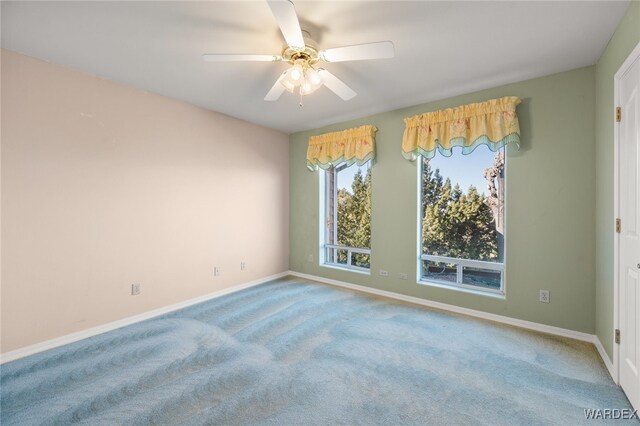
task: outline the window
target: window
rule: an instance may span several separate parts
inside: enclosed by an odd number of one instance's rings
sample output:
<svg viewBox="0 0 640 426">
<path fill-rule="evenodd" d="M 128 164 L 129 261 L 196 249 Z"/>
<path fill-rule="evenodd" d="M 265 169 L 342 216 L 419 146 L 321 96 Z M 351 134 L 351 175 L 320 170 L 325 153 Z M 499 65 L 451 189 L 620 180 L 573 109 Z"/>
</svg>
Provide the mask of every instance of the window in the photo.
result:
<svg viewBox="0 0 640 426">
<path fill-rule="evenodd" d="M 428 160 L 422 157 L 420 175 L 421 210 L 420 231 L 420 268 L 419 275 L 422 282 L 437 283 L 497 293 L 504 293 L 505 177 L 505 161 L 504 148 L 492 153 L 486 145 L 480 145 L 472 153 L 465 155 L 456 152 L 450 157 L 436 156 Z"/>
<path fill-rule="evenodd" d="M 322 263 L 368 273 L 370 268 L 371 202 L 371 160 L 361 166 L 354 164 L 350 166 L 342 165 L 325 171 L 324 188 L 324 210 L 323 234 L 324 238 Z"/>
</svg>

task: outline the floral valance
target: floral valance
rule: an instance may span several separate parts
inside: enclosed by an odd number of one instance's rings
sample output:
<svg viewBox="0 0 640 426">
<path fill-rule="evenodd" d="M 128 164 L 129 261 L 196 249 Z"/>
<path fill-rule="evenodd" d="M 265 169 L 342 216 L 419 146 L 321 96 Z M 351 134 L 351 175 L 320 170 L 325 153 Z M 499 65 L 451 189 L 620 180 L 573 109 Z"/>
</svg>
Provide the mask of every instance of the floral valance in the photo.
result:
<svg viewBox="0 0 640 426">
<path fill-rule="evenodd" d="M 463 154 L 469 154 L 479 145 L 486 144 L 492 151 L 496 151 L 509 143 L 519 147 L 520 137 L 519 123 L 516 113 L 516 106 L 522 101 L 517 97 L 504 97 L 480 103 L 476 103 L 405 118 L 405 129 L 403 138 L 402 149 L 404 157 L 410 160 L 414 160 L 420 155 L 430 159 L 435 155 L 436 149 L 444 156 L 451 156 L 453 147 L 460 146 Z"/>
<path fill-rule="evenodd" d="M 349 165 L 356 163 L 360 166 L 375 157 L 375 135 L 377 128 L 372 125 L 365 125 L 360 127 L 337 132 L 329 133 L 310 137 L 307 155 L 307 167 L 313 171 L 320 168 L 325 170 L 345 163 Z"/>
</svg>

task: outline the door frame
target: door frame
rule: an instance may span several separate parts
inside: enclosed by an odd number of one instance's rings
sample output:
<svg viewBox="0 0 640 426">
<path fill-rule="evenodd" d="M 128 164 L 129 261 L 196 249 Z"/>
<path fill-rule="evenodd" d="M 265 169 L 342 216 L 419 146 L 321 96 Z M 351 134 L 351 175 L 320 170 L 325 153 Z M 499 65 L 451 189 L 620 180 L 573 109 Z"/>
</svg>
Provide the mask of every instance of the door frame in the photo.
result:
<svg viewBox="0 0 640 426">
<path fill-rule="evenodd" d="M 619 217 L 620 211 L 619 200 L 620 202 L 620 196 L 619 192 L 620 184 L 619 180 L 620 164 L 619 158 L 620 154 L 619 127 L 619 123 L 615 121 L 615 108 L 620 105 L 620 80 L 622 77 L 636 61 L 640 61 L 640 41 L 625 60 L 616 73 L 614 77 L 614 109 L 613 113 L 614 127 L 614 223 L 612 223 L 614 239 L 614 330 L 619 328 L 620 323 L 619 312 L 619 307 L 620 303 L 619 296 L 620 279 L 619 274 L 620 260 L 619 256 L 620 248 L 620 234 L 615 231 L 615 219 Z M 613 379 L 615 383 L 619 385 L 619 369 L 620 365 L 619 361 L 619 345 L 615 343 L 615 330 L 612 337 L 613 351 Z"/>
</svg>

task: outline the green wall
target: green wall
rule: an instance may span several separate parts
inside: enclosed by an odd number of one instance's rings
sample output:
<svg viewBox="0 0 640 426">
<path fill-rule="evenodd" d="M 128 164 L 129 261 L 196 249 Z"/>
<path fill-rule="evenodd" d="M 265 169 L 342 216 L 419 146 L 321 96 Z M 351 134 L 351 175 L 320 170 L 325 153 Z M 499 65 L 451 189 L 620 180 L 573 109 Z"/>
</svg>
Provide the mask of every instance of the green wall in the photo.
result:
<svg viewBox="0 0 640 426">
<path fill-rule="evenodd" d="M 290 268 L 296 271 L 483 311 L 589 333 L 595 332 L 595 191 L 595 143 L 593 118 L 595 113 L 595 68 L 588 67 L 363 118 L 290 135 Z M 417 244 L 417 164 L 406 160 L 400 155 L 405 116 L 501 97 L 509 95 L 519 96 L 523 101 L 517 110 L 521 125 L 522 146 L 520 152 L 509 150 L 507 164 L 507 252 L 506 275 L 507 297 L 502 299 L 416 284 Z M 372 275 L 366 275 L 319 266 L 319 172 L 309 172 L 305 165 L 308 136 L 358 126 L 363 124 L 377 125 L 377 158 L 372 175 Z M 550 289 L 551 304 L 538 303 L 538 289 Z M 409 281 L 396 278 L 399 272 L 409 273 Z M 379 268 L 389 271 L 389 277 L 378 276 Z"/>
<path fill-rule="evenodd" d="M 614 75 L 627 57 L 640 40 L 640 2 L 634 0 L 630 5 L 604 52 L 596 64 L 596 114 L 595 118 L 596 140 L 596 333 L 611 359 L 613 352 L 613 296 L 614 266 L 613 262 L 614 246 L 614 146 Z"/>
</svg>

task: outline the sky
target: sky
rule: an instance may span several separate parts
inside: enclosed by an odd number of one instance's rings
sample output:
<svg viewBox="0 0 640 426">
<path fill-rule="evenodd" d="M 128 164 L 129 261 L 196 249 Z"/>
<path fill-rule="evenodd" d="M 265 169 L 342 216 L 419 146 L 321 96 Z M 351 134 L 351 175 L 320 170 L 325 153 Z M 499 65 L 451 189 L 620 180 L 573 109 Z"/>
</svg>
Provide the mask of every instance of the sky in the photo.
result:
<svg viewBox="0 0 640 426">
<path fill-rule="evenodd" d="M 433 170 L 439 168 L 444 181 L 448 176 L 454 186 L 457 182 L 465 193 L 470 185 L 474 185 L 479 193 L 487 193 L 487 182 L 483 175 L 486 168 L 492 166 L 496 153 L 490 151 L 486 145 L 480 145 L 470 155 L 462 155 L 460 146 L 453 148 L 453 155 L 450 157 L 445 157 L 438 153 L 430 161 Z M 359 168 L 364 176 L 371 165 L 370 162 L 361 167 L 354 164 L 338 173 L 338 189 L 344 188 L 351 192 L 351 185 L 354 176 Z"/>
<path fill-rule="evenodd" d="M 491 152 L 486 145 L 479 145 L 470 155 L 462 155 L 460 146 L 453 148 L 453 155 L 450 157 L 445 157 L 437 153 L 435 157 L 429 161 L 433 170 L 439 169 L 444 181 L 448 177 L 451 179 L 453 187 L 457 182 L 465 193 L 471 184 L 475 186 L 479 193 L 485 193 L 487 196 L 487 182 L 484 176 L 484 170 L 492 166 L 497 153 Z"/>
<path fill-rule="evenodd" d="M 361 170 L 363 177 L 366 175 L 367 171 L 371 166 L 371 161 L 367 162 L 367 163 L 360 167 L 354 164 L 338 173 L 338 189 L 345 189 L 349 192 L 351 192 L 351 186 L 354 177 L 358 170 Z"/>
</svg>

